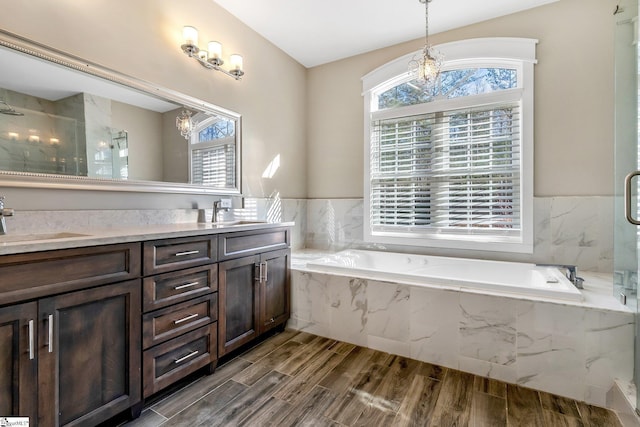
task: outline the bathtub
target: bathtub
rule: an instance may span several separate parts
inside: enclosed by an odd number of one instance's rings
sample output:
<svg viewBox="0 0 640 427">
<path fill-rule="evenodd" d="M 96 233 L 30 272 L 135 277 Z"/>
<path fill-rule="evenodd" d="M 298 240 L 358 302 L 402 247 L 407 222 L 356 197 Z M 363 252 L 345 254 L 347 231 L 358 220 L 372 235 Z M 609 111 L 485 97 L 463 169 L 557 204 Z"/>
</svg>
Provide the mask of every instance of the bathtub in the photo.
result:
<svg viewBox="0 0 640 427">
<path fill-rule="evenodd" d="M 582 294 L 565 276 L 559 269 L 551 267 L 539 267 L 534 264 L 419 255 L 373 251 L 361 250 L 347 250 L 307 262 L 307 268 L 321 272 L 360 277 L 368 279 L 424 286 L 434 285 L 466 290 L 487 291 L 510 295 L 539 297 L 577 302 L 582 300 Z"/>
</svg>

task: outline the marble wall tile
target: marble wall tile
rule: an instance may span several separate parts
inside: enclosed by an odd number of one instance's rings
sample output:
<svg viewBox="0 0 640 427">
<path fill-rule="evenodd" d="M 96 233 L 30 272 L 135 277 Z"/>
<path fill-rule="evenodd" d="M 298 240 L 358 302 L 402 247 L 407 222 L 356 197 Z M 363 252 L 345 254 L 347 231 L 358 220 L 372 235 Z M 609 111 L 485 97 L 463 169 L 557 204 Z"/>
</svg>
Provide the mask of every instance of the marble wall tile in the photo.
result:
<svg viewBox="0 0 640 427">
<path fill-rule="evenodd" d="M 326 336 L 329 332 L 331 324 L 331 311 L 330 313 L 331 302 L 328 283 L 331 277 L 327 275 L 304 272 L 292 270 L 291 291 L 291 318 L 305 326 L 291 326 L 297 329 L 302 330 L 319 335 Z"/>
<path fill-rule="evenodd" d="M 367 296 L 367 307 L 368 311 L 367 316 L 367 332 L 370 337 L 378 337 L 391 339 L 407 343 L 409 339 L 409 318 L 406 314 L 409 309 L 409 286 L 386 282 L 368 281 Z"/>
<path fill-rule="evenodd" d="M 548 303 L 530 302 L 518 302 L 517 371 L 518 375 L 517 384 L 558 394 L 580 400 L 584 399 L 586 380 L 586 363 L 584 322 L 585 308 Z"/>
<path fill-rule="evenodd" d="M 410 330 L 411 356 L 415 359 L 457 369 L 458 365 L 460 336 L 459 331 L 460 318 L 459 301 L 459 292 L 439 290 L 412 286 L 410 290 Z"/>
<path fill-rule="evenodd" d="M 331 329 L 333 332 L 333 338 L 339 340 L 363 346 L 367 345 L 368 302 L 367 293 L 368 281 L 363 279 L 340 276 L 327 276 L 331 278 L 328 283 L 330 297 Z"/>
<path fill-rule="evenodd" d="M 339 250 L 363 245 L 363 199 L 358 199 L 308 199 L 306 247 L 329 250 Z"/>
<path fill-rule="evenodd" d="M 516 304 L 510 299 L 467 293 L 460 293 L 460 325 L 459 329 L 460 337 L 460 355 L 494 364 L 507 366 L 516 364 Z"/>
</svg>

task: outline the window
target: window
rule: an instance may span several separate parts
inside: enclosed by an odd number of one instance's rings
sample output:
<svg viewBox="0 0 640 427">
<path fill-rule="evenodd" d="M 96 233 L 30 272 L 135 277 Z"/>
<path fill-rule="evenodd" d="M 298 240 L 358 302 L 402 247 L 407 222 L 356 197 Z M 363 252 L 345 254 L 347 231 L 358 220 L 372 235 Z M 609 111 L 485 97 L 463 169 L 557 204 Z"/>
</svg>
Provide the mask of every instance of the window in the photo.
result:
<svg viewBox="0 0 640 427">
<path fill-rule="evenodd" d="M 236 157 L 236 130 L 234 121 L 218 116 L 214 116 L 197 123 L 190 140 L 191 148 L 191 183 L 219 188 L 232 188 L 236 186 L 235 179 Z"/>
<path fill-rule="evenodd" d="M 365 145 L 365 239 L 372 242 L 453 248 L 527 252 L 532 252 L 533 154 L 533 72 L 535 39 L 475 39 L 438 46 L 447 60 L 437 84 L 426 88 L 410 78 L 406 70 L 409 55 L 387 64 L 364 77 L 366 138 Z"/>
</svg>

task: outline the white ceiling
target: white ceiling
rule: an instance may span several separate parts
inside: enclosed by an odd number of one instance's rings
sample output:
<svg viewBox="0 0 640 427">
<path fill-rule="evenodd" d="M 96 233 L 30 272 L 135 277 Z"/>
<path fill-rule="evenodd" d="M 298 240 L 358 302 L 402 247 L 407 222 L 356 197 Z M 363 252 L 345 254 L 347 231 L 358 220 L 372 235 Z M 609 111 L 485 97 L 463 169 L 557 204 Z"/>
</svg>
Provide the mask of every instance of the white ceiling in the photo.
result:
<svg viewBox="0 0 640 427">
<path fill-rule="evenodd" d="M 425 31 L 424 6 L 419 0 L 212 0 L 306 67 L 312 67 L 358 54 L 422 37 Z M 429 6 L 430 34 L 445 31 L 554 2 L 559 0 L 433 0 Z"/>
</svg>

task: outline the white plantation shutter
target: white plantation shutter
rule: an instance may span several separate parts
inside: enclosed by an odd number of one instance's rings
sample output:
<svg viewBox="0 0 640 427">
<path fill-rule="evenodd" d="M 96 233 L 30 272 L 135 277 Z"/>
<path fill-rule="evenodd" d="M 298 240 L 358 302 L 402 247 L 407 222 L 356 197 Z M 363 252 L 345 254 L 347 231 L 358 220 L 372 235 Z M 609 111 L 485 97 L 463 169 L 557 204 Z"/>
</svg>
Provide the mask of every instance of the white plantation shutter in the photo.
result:
<svg viewBox="0 0 640 427">
<path fill-rule="evenodd" d="M 404 229 L 440 232 L 444 230 L 452 232 L 473 230 L 478 233 L 499 230 L 505 234 L 518 234 L 520 229 L 520 110 L 518 102 L 425 114 L 416 116 L 377 120 L 373 122 L 370 156 L 371 226 L 374 231 L 389 231 Z"/>
</svg>

